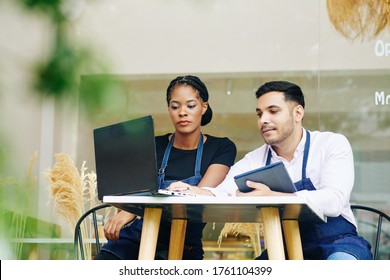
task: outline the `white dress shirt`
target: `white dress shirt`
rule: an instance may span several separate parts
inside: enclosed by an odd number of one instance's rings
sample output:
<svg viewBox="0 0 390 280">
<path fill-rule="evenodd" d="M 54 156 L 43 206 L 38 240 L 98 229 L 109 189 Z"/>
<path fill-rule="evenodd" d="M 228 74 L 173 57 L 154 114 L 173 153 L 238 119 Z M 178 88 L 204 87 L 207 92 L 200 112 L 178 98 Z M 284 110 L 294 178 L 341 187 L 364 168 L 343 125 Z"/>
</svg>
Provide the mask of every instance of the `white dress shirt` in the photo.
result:
<svg viewBox="0 0 390 280">
<path fill-rule="evenodd" d="M 314 131 L 310 133 L 310 147 L 306 170 L 306 177 L 310 179 L 316 189 L 315 191 L 302 190 L 295 193 L 296 195 L 306 197 L 312 202 L 322 209 L 326 216 L 335 217 L 341 215 L 356 226 L 355 220 L 351 210 L 349 201 L 354 182 L 354 165 L 352 149 L 349 142 L 345 136 L 336 133 Z M 235 163 L 231 168 L 225 179 L 220 185 L 215 188 L 206 188 L 216 196 L 235 196 L 237 188 L 233 177 L 242 173 L 265 166 L 270 145 L 265 144 L 260 147 L 246 154 L 244 158 Z M 290 162 L 283 158 L 278 156 L 271 147 L 272 154 L 271 163 L 282 161 L 285 165 L 293 181 L 296 182 L 302 180 L 302 166 L 305 142 L 306 140 L 306 130 L 303 128 L 303 136 L 294 154 L 294 158 Z"/>
</svg>

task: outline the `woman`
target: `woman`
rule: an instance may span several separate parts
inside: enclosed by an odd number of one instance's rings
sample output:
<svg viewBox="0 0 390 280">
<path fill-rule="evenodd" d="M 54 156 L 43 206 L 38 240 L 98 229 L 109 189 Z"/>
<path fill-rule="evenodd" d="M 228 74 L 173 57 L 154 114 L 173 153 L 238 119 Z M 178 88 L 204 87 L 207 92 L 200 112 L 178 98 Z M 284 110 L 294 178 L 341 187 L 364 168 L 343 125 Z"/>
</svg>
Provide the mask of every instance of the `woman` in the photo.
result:
<svg viewBox="0 0 390 280">
<path fill-rule="evenodd" d="M 226 138 L 220 138 L 209 135 L 202 134 L 201 127 L 208 124 L 212 118 L 212 111 L 208 103 L 209 98 L 207 89 L 203 82 L 196 76 L 179 76 L 170 83 L 167 89 L 166 98 L 170 117 L 175 129 L 174 133 L 156 137 L 156 148 L 158 163 L 160 170 L 158 179 L 161 188 L 169 188 L 175 190 L 174 185 L 170 186 L 174 182 L 181 181 L 190 187 L 192 193 L 201 187 L 216 187 L 225 177 L 236 156 L 236 148 L 233 142 Z M 106 259 L 137 259 L 142 227 L 142 219 L 136 219 L 135 215 L 124 211 L 120 211 L 108 221 L 104 228 L 105 236 L 109 241 L 95 258 L 99 260 Z M 203 252 L 201 240 L 204 223 L 190 223 L 187 226 L 183 256 L 183 259 L 203 259 Z M 163 221 L 160 226 L 159 234 L 156 252 L 156 259 L 166 259 L 169 243 L 171 222 Z"/>
</svg>

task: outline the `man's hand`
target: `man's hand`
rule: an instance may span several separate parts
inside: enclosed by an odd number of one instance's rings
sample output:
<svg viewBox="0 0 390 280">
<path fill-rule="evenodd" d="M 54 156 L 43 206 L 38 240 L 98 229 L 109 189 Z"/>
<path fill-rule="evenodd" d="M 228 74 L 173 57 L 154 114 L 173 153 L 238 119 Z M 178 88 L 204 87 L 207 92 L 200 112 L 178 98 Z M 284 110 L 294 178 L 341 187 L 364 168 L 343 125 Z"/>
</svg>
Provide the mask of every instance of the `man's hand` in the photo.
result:
<svg viewBox="0 0 390 280">
<path fill-rule="evenodd" d="M 246 193 L 238 191 L 237 189 L 236 195 L 239 196 L 295 196 L 295 194 L 293 193 L 288 193 L 272 191 L 268 186 L 264 184 L 251 181 L 247 180 L 249 181 L 246 182 L 248 187 L 252 188 L 254 189 L 250 192 L 246 192 Z"/>
<path fill-rule="evenodd" d="M 120 211 L 109 219 L 107 223 L 104 227 L 104 233 L 105 237 L 109 240 L 115 241 L 119 239 L 119 232 L 122 227 L 133 220 L 137 217 L 133 214 L 125 211 Z"/>
<path fill-rule="evenodd" d="M 251 181 L 248 180 L 246 183 L 248 187 L 253 188 L 253 190 L 245 193 L 238 190 L 236 191 L 236 195 L 239 196 L 294 196 L 297 194 L 293 193 L 288 193 L 272 191 L 268 186 L 264 184 Z"/>
<path fill-rule="evenodd" d="M 253 190 L 249 192 L 242 192 L 238 190 L 237 189 L 236 195 L 239 196 L 270 196 L 275 195 L 275 192 L 270 189 L 267 185 L 261 183 L 257 183 L 252 181 L 247 180 L 246 183 L 248 187 L 253 188 Z"/>
</svg>

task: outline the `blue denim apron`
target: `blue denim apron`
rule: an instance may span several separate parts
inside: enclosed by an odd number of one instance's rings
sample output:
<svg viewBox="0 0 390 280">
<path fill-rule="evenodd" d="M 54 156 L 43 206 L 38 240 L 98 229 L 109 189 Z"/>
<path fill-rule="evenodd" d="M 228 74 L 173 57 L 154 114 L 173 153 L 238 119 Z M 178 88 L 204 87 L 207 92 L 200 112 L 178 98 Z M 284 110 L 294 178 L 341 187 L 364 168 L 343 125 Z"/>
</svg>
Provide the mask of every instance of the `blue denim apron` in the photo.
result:
<svg viewBox="0 0 390 280">
<path fill-rule="evenodd" d="M 115 255 L 121 259 L 132 260 L 138 259 L 138 255 L 141 237 L 143 219 L 135 219 L 134 221 L 120 230 L 120 237 L 116 242 L 109 240 L 107 244 L 102 247 L 102 251 L 107 251 Z M 187 228 L 183 255 L 183 259 L 203 259 L 204 252 L 202 248 L 202 241 L 201 243 L 202 234 L 205 224 L 201 223 L 188 223 Z M 167 221 L 161 221 L 158 238 L 155 259 L 167 259 L 169 245 L 171 226 L 171 222 Z M 201 133 L 198 145 L 195 166 L 195 175 L 181 181 L 196 187 L 202 178 L 200 173 L 203 148 L 203 136 Z M 158 175 L 159 189 L 165 189 L 175 180 L 164 180 L 165 176 L 165 169 L 167 166 L 169 157 L 174 139 L 174 134 L 173 134 L 165 151 L 160 169 Z"/>
<path fill-rule="evenodd" d="M 165 170 L 167 166 L 170 153 L 173 145 L 175 134 L 172 134 L 171 138 L 166 148 L 163 158 L 161 166 L 159 170 L 158 177 L 159 188 L 162 189 L 166 189 L 172 183 L 178 181 L 176 180 L 164 180 L 165 178 Z M 191 185 L 196 186 L 198 185 L 202 178 L 200 174 L 202 154 L 203 154 L 203 136 L 201 133 L 198 145 L 195 165 L 194 176 L 188 178 L 180 181 L 184 182 Z"/>
<path fill-rule="evenodd" d="M 358 259 L 366 260 L 368 259 L 372 259 L 372 255 L 370 251 L 371 247 L 369 243 L 357 234 L 355 226 L 341 216 L 335 217 L 327 217 L 327 223 L 320 222 L 300 221 L 299 223 L 304 259 L 314 259 L 325 260 L 332 254 L 336 252 L 344 252 L 352 255 Z M 302 180 L 294 183 L 298 191 L 303 190 L 311 191 L 316 190 L 310 178 L 306 178 L 306 169 L 310 146 L 310 135 L 309 131 L 306 131 L 306 139 L 303 158 L 302 171 Z M 269 165 L 271 160 L 272 154 L 269 148 L 266 165 Z M 262 259 L 266 258 L 266 251 L 259 258 Z"/>
</svg>

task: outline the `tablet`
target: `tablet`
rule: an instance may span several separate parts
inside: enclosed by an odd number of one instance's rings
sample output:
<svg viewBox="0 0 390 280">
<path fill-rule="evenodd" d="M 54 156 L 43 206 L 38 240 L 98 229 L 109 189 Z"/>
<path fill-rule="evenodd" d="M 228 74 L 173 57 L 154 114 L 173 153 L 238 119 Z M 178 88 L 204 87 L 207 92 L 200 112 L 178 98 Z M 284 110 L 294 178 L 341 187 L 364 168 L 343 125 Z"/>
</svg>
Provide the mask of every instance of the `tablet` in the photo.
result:
<svg viewBox="0 0 390 280">
<path fill-rule="evenodd" d="M 253 190 L 253 188 L 251 188 L 246 185 L 246 181 L 249 180 L 255 182 L 259 182 L 264 184 L 268 186 L 271 190 L 280 192 L 289 193 L 293 193 L 297 191 L 297 190 L 291 178 L 288 173 L 286 168 L 282 162 L 277 162 L 254 170 L 243 173 L 234 177 L 234 179 L 238 187 L 241 192 L 249 192 Z"/>
</svg>

